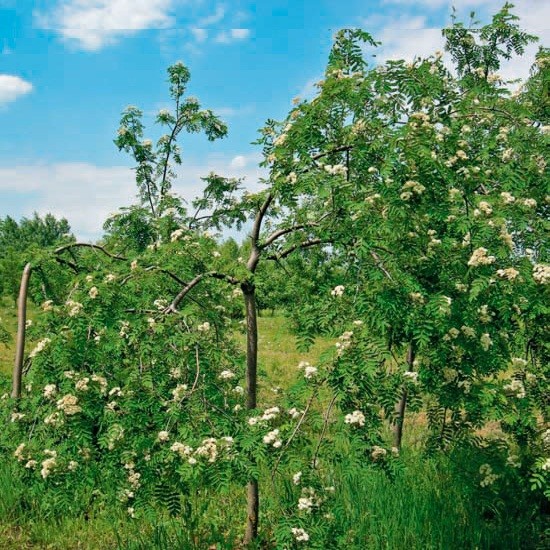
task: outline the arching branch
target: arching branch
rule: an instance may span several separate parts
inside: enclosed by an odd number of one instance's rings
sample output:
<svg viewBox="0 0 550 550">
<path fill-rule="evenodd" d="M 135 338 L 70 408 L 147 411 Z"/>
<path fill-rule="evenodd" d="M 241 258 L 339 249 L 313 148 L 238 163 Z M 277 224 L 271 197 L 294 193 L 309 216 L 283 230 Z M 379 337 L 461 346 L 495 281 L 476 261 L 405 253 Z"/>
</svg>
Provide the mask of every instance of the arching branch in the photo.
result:
<svg viewBox="0 0 550 550">
<path fill-rule="evenodd" d="M 109 252 L 102 246 L 94 244 L 88 243 L 77 242 L 65 245 L 58 248 L 53 252 L 56 254 L 60 254 L 73 248 L 81 247 L 84 248 L 89 248 L 100 251 L 107 256 L 113 259 L 122 261 L 126 261 L 129 259 Z"/>
<path fill-rule="evenodd" d="M 188 283 L 184 287 L 176 296 L 170 304 L 164 309 L 164 313 L 173 313 L 177 311 L 177 307 L 186 295 L 205 278 L 214 278 L 219 280 L 223 280 L 234 285 L 241 284 L 241 281 L 231 276 L 217 272 L 210 272 L 204 273 L 198 275 Z"/>
</svg>

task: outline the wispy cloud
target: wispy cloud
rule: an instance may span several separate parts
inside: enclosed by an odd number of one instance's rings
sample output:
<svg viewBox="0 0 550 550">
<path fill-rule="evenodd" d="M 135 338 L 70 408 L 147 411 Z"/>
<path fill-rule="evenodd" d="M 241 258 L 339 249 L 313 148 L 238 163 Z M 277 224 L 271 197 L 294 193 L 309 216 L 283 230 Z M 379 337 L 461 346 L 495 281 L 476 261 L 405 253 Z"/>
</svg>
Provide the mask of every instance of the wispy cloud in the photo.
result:
<svg viewBox="0 0 550 550">
<path fill-rule="evenodd" d="M 0 74 L 0 106 L 5 105 L 16 100 L 18 98 L 31 92 L 33 88 L 31 83 L 17 76 L 4 74 Z"/>
<path fill-rule="evenodd" d="M 53 9 L 47 12 L 35 12 L 35 22 L 37 26 L 53 30 L 60 34 L 65 40 L 84 50 L 95 51 L 115 42 L 120 38 L 147 29 L 171 27 L 175 20 L 171 12 L 175 0 L 61 0 Z"/>
<path fill-rule="evenodd" d="M 29 215 L 36 210 L 40 215 L 50 212 L 59 217 L 66 217 L 79 239 L 94 240 L 101 236 L 103 223 L 108 216 L 122 206 L 126 206 L 135 202 L 136 189 L 134 172 L 129 168 L 122 166 L 97 166 L 92 163 L 64 163 L 4 166 L 0 168 L 0 192 L 4 191 L 18 196 L 21 201 L 29 204 L 29 208 L 22 214 Z M 174 184 L 174 191 L 187 200 L 191 200 L 200 194 L 204 186 L 200 178 L 212 171 L 224 176 L 244 178 L 247 189 L 254 191 L 259 189 L 258 181 L 265 173 L 257 166 L 261 155 L 253 154 L 243 154 L 235 156 L 211 154 L 205 160 L 185 164 L 177 170 L 178 176 Z"/>
<path fill-rule="evenodd" d="M 215 41 L 219 43 L 226 44 L 246 39 L 250 34 L 250 29 L 244 28 L 232 28 L 232 29 L 220 31 L 216 36 Z"/>
<path fill-rule="evenodd" d="M 401 10 L 399 15 L 386 14 L 373 16 L 362 20 L 363 27 L 371 32 L 382 44 L 377 56 L 378 60 L 399 59 L 411 60 L 415 57 L 426 57 L 443 48 L 444 42 L 440 28 L 431 27 L 425 15 L 409 15 Z M 550 41 L 550 3 L 545 0 L 516 0 L 512 12 L 520 17 L 519 24 L 522 29 L 540 37 L 540 43 L 547 45 Z M 417 8 L 419 4 L 429 7 L 450 7 L 452 3 L 457 9 L 466 8 L 480 8 L 480 14 L 485 20 L 502 6 L 502 2 L 495 0 L 461 0 L 457 1 L 423 0 L 419 1 L 405 0 L 386 0 L 386 4 L 396 4 Z M 527 79 L 538 45 L 534 44 L 527 47 L 524 55 L 503 63 L 500 72 L 505 79 Z"/>
<path fill-rule="evenodd" d="M 213 14 L 200 18 L 197 22 L 197 27 L 208 27 L 220 23 L 223 19 L 226 14 L 226 11 L 224 7 L 220 5 L 218 5 L 215 10 Z"/>
</svg>

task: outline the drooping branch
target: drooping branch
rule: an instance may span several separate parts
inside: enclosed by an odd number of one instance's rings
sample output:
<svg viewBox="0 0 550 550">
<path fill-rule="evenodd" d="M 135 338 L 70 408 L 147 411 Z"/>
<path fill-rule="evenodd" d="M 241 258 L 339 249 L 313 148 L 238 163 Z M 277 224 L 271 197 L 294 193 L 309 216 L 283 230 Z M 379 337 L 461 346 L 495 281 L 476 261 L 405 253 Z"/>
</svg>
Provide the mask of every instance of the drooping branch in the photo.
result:
<svg viewBox="0 0 550 550">
<path fill-rule="evenodd" d="M 388 272 L 379 256 L 376 252 L 371 250 L 370 254 L 373 258 L 374 259 L 377 266 L 384 274 L 389 280 L 393 282 L 394 280 L 390 273 Z"/>
<path fill-rule="evenodd" d="M 78 247 L 86 248 L 90 248 L 100 251 L 110 258 L 122 261 L 126 261 L 129 259 L 109 252 L 102 246 L 96 244 L 77 242 L 61 246 L 54 251 L 55 254 L 60 254 L 65 251 Z"/>
<path fill-rule="evenodd" d="M 296 250 L 299 249 L 304 249 L 308 248 L 322 244 L 329 244 L 333 241 L 318 239 L 311 239 L 291 246 L 284 250 L 278 253 L 266 257 L 268 259 L 277 261 L 286 257 Z"/>
<path fill-rule="evenodd" d="M 327 429 L 331 411 L 337 398 L 337 395 L 334 395 L 329 404 L 324 416 L 323 425 L 322 431 L 315 449 L 312 461 L 313 468 L 317 468 L 317 460 L 320 448 L 325 435 Z"/>
<path fill-rule="evenodd" d="M 217 272 L 210 272 L 204 273 L 198 275 L 189 282 L 184 287 L 176 296 L 170 304 L 164 309 L 164 313 L 175 313 L 179 304 L 191 290 L 201 282 L 204 278 L 213 278 L 226 281 L 227 282 L 234 285 L 241 284 L 241 281 L 231 276 Z"/>
<path fill-rule="evenodd" d="M 283 228 L 275 231 L 269 236 L 266 239 L 260 246 L 259 244 L 260 249 L 266 248 L 278 239 L 283 236 L 300 230 L 309 228 L 314 227 L 318 227 L 321 222 L 328 217 L 329 217 L 330 213 L 328 211 L 327 213 L 315 221 L 295 225 L 287 228 Z"/>
<path fill-rule="evenodd" d="M 289 437 L 280 453 L 274 466 L 272 472 L 271 479 L 273 480 L 277 470 L 279 464 L 285 451 L 288 447 L 296 435 L 304 420 L 310 408 L 313 401 L 317 394 L 313 392 L 309 399 L 303 412 L 293 431 Z"/>
<path fill-rule="evenodd" d="M 31 264 L 27 263 L 23 271 L 20 288 L 18 302 L 18 324 L 16 344 L 16 349 L 12 381 L 12 390 L 11 397 L 17 399 L 21 397 L 21 388 L 24 352 L 26 332 L 26 309 L 28 286 L 32 270 Z"/>
</svg>

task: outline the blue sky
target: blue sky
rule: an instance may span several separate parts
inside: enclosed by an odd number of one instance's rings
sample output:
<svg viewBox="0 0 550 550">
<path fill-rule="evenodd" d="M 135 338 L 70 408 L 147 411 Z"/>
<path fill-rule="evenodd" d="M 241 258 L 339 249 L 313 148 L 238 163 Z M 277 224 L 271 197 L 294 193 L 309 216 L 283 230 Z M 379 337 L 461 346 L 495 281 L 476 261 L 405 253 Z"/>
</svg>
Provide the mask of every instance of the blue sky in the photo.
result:
<svg viewBox="0 0 550 550">
<path fill-rule="evenodd" d="M 464 15 L 474 9 L 483 21 L 504 3 L 496 0 L 346 0 L 263 1 L 157 0 L 0 0 L 0 217 L 29 215 L 35 210 L 67 217 L 78 237 L 89 240 L 99 237 L 104 218 L 118 207 L 132 203 L 135 195 L 130 159 L 113 145 L 121 111 L 130 103 L 144 110 L 150 138 L 158 135 L 151 123 L 154 113 L 168 105 L 165 67 L 180 59 L 191 69 L 190 94 L 198 97 L 204 107 L 212 108 L 228 123 L 230 131 L 227 139 L 211 143 L 199 136 L 181 136 L 184 161 L 175 190 L 189 199 L 200 191 L 200 176 L 214 170 L 224 175 L 245 177 L 252 190 L 258 185 L 260 150 L 251 144 L 266 118 L 282 119 L 289 111 L 293 97 L 311 97 L 324 68 L 334 32 L 345 26 L 363 27 L 384 43 L 378 59 L 428 55 L 442 46 L 439 29 L 449 21 L 451 3 Z M 522 17 L 522 25 L 549 45 L 550 2 L 543 0 L 516 0 L 516 13 Z M 525 59 L 513 62 L 503 70 L 505 76 L 526 76 L 536 48 L 531 49 Z"/>
</svg>

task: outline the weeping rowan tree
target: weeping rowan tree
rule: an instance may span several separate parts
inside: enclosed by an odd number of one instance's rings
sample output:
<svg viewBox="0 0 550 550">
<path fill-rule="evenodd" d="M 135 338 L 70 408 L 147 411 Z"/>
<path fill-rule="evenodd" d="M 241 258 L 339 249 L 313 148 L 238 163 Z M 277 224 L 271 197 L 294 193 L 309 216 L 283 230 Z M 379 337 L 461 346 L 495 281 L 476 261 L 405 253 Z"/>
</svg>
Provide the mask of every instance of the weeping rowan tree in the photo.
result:
<svg viewBox="0 0 550 550">
<path fill-rule="evenodd" d="M 179 132 L 205 130 L 209 138 L 222 137 L 226 127 L 209 111 L 201 110 L 196 100 L 182 99 L 190 73 L 180 64 L 168 70 L 175 112 L 160 112 L 156 122 L 169 128 L 155 145 L 144 139 L 139 110 L 131 107 L 124 113 L 116 144 L 134 156 L 141 203 L 108 221 L 110 248 L 75 243 L 58 249 L 56 257 L 75 274 L 65 299 L 45 301 L 43 325 L 31 328 L 32 339 L 42 338 L 30 354 L 31 369 L 16 410 L 2 409 L 12 420 L 0 441 L 21 465 L 21 475 L 47 508 L 58 505 L 90 507 L 93 498 L 124 502 L 131 517 L 153 511 L 159 504 L 193 524 L 192 518 L 215 505 L 219 525 L 233 524 L 240 501 L 234 489 L 247 483 L 246 543 L 258 535 L 260 482 L 265 486 L 266 517 L 270 519 L 268 538 L 288 547 L 310 541 L 320 547 L 338 547 L 350 539 L 330 514 L 337 468 L 355 480 L 370 466 L 395 473 L 407 410 L 426 409 L 430 428 L 429 450 L 477 449 L 469 463 L 481 489 L 529 480 L 535 491 L 548 491 L 547 432 L 547 365 L 548 219 L 548 178 L 544 153 L 548 143 L 548 52 L 542 48 L 528 83 L 513 96 L 496 73 L 501 59 L 520 54 L 531 38 L 518 29 L 507 5 L 485 28 L 455 24 L 444 32 L 456 72 L 448 71 L 439 53 L 427 59 L 369 66 L 362 52 L 377 43 L 363 30 L 338 32 L 317 97 L 297 103 L 283 123 L 268 121 L 260 136 L 269 173 L 264 192 L 243 193 L 240 182 L 213 174 L 205 178 L 205 192 L 188 210 L 170 190 L 173 175 L 169 162 L 180 162 L 176 141 Z M 258 407 L 257 281 L 266 262 L 288 270 L 287 259 L 298 256 L 306 262 L 308 251 L 323 257 L 332 269 L 322 293 L 310 297 L 311 306 L 292 313 L 307 345 L 319 330 L 338 336 L 336 344 L 316 366 L 304 362 L 295 385 Z M 222 256 L 208 229 L 242 224 L 251 222 L 249 257 L 231 262 Z M 246 358 L 235 345 L 229 315 L 237 299 L 245 303 Z M 480 430 L 490 422 L 498 424 L 498 439 L 483 438 Z M 383 435 L 387 421 L 395 427 L 394 447 Z M 209 525 L 199 540 L 208 541 Z"/>
</svg>

